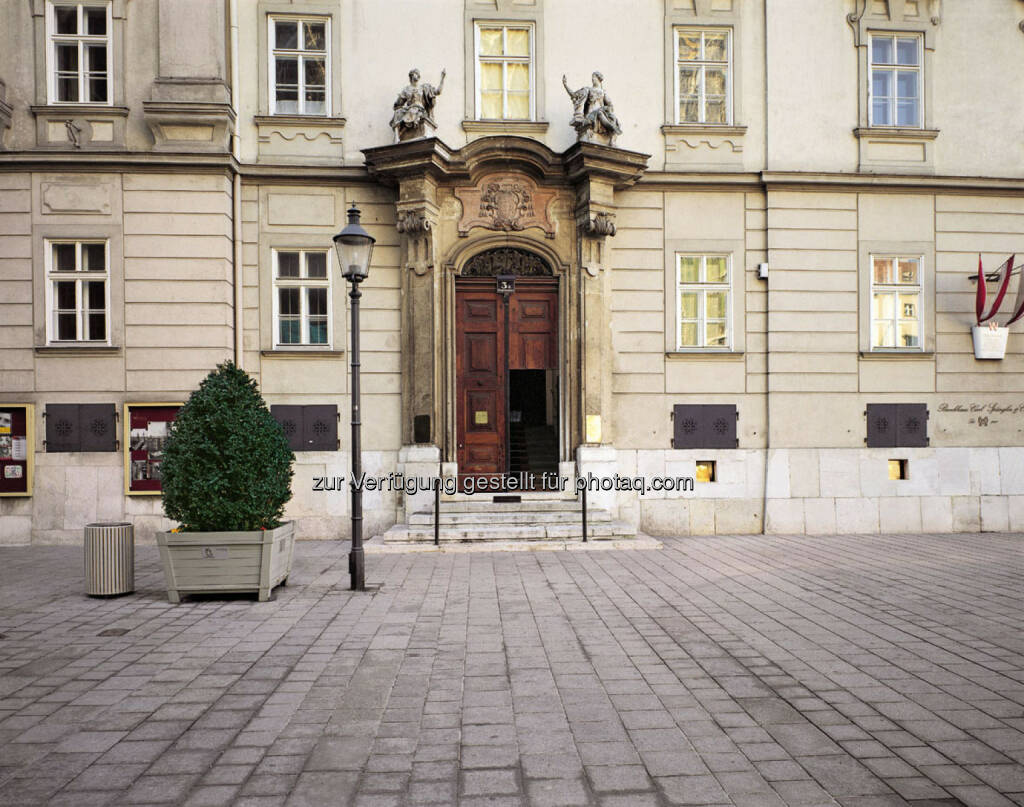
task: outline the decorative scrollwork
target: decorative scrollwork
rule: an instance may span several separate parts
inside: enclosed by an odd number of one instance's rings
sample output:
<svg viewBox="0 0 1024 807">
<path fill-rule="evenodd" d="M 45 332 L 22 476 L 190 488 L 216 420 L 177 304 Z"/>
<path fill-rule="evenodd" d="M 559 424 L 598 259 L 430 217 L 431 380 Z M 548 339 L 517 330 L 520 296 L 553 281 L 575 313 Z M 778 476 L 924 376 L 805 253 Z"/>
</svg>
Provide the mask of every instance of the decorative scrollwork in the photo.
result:
<svg viewBox="0 0 1024 807">
<path fill-rule="evenodd" d="M 465 277 L 492 277 L 502 274 L 511 274 L 521 276 L 552 276 L 553 272 L 548 262 L 536 254 L 526 250 L 508 247 L 501 247 L 480 253 L 469 259 L 462 269 L 461 275 Z"/>
<path fill-rule="evenodd" d="M 585 224 L 583 228 L 586 234 L 596 236 L 615 236 L 616 232 L 616 227 L 613 216 L 605 212 L 598 212 L 593 219 L 588 220 Z"/>
<path fill-rule="evenodd" d="M 431 229 L 431 223 L 422 212 L 411 210 L 399 211 L 396 228 L 399 233 L 403 233 L 411 237 L 417 237 L 424 234 Z"/>
<path fill-rule="evenodd" d="M 522 230 L 524 226 L 521 219 L 533 217 L 533 210 L 531 193 L 523 184 L 515 182 L 491 182 L 486 186 L 480 200 L 479 214 L 481 218 L 491 219 L 493 228 L 506 231 Z"/>
</svg>

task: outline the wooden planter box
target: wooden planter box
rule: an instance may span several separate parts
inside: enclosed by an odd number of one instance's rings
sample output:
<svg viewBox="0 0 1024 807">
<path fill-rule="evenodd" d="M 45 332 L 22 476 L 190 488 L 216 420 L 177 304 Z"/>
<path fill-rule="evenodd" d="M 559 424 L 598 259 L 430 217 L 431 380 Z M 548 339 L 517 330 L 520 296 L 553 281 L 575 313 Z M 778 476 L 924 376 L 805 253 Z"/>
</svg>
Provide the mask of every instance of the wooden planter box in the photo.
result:
<svg viewBox="0 0 1024 807">
<path fill-rule="evenodd" d="M 179 603 L 181 595 L 229 592 L 257 592 L 259 601 L 268 601 L 272 588 L 287 581 L 291 569 L 294 539 L 294 522 L 286 522 L 274 530 L 176 533 L 158 531 L 157 536 L 170 602 Z"/>
</svg>

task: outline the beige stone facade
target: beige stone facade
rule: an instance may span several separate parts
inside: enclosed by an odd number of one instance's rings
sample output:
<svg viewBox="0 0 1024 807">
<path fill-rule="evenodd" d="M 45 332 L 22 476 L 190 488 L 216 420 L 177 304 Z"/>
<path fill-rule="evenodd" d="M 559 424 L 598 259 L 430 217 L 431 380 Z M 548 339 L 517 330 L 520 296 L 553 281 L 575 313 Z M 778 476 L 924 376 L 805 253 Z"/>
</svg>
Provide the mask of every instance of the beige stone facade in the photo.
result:
<svg viewBox="0 0 1024 807">
<path fill-rule="evenodd" d="M 561 474 L 696 477 L 698 462 L 715 461 L 715 479 L 690 491 L 594 492 L 590 504 L 638 530 L 654 534 L 1014 530 L 1024 526 L 1024 337 L 1014 324 L 1003 360 L 975 359 L 971 334 L 978 255 L 989 272 L 1014 253 L 1024 263 L 1024 72 L 1006 68 L 1024 57 L 1024 6 L 1017 0 L 835 0 L 661 0 L 625 6 L 614 0 L 376 0 L 24 0 L 0 4 L 0 406 L 29 406 L 34 426 L 32 495 L 0 495 L 0 543 L 77 542 L 88 521 L 129 518 L 143 541 L 164 524 L 158 496 L 126 494 L 124 438 L 110 451 L 47 451 L 47 405 L 181 402 L 216 363 L 232 358 L 257 378 L 270 405 L 336 405 L 338 445 L 298 452 L 290 513 L 304 539 L 348 536 L 348 494 L 314 490 L 314 478 L 336 479 L 349 473 L 349 317 L 346 285 L 328 253 L 327 307 L 317 339 L 283 340 L 281 255 L 326 252 L 354 201 L 376 243 L 362 302 L 363 462 L 369 474 L 458 472 L 461 438 L 457 296 L 469 261 L 490 249 L 513 248 L 540 257 L 557 287 L 557 355 L 547 370 L 548 413 Z M 104 338 L 59 338 L 54 243 L 105 244 Z M 561 75 L 574 86 L 599 69 L 624 131 L 613 144 L 576 141 Z M 446 67 L 433 138 L 393 143 L 391 105 L 411 66 L 435 84 Z M 696 404 L 736 406 L 736 448 L 674 448 L 673 406 Z M 927 410 L 927 445 L 866 446 L 868 405 L 915 404 Z M 366 494 L 367 534 L 405 522 L 425 501 L 388 491 Z M 722 284 L 681 274 L 681 259 L 727 267 Z M 480 202 L 491 185 L 528 196 L 514 211 Z M 882 284 L 876 261 L 907 267 L 904 286 Z M 308 336 L 314 304 L 310 296 L 295 320 Z M 998 319 L 1004 325 L 1021 281 L 1016 275 Z M 906 460 L 907 479 L 890 479 L 890 460 Z"/>
</svg>

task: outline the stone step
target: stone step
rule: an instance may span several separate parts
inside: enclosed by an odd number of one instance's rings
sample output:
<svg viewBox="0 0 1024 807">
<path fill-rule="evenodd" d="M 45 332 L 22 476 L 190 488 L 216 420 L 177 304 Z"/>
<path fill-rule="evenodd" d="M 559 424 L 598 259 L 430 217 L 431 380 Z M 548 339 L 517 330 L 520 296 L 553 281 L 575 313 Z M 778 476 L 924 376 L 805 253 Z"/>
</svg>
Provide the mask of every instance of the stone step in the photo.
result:
<svg viewBox="0 0 1024 807">
<path fill-rule="evenodd" d="M 521 502 L 493 502 L 490 496 L 485 497 L 480 495 L 469 497 L 462 494 L 454 497 L 441 499 L 441 511 L 467 513 L 473 512 L 494 513 L 545 512 L 579 512 L 581 505 L 577 498 L 533 498 L 538 494 L 523 494 Z M 432 508 L 426 512 L 432 512 Z"/>
<path fill-rule="evenodd" d="M 581 513 L 579 509 L 565 510 L 524 510 L 500 512 L 475 510 L 465 511 L 453 507 L 447 508 L 442 504 L 439 522 L 443 525 L 488 525 L 571 524 L 581 524 Z M 410 515 L 409 522 L 410 526 L 434 525 L 433 510 L 416 512 Z M 588 513 L 588 521 L 596 523 L 611 521 L 612 517 L 608 511 L 600 509 L 590 509 Z"/>
<path fill-rule="evenodd" d="M 490 525 L 468 526 L 445 526 L 441 528 L 439 536 L 441 543 L 473 542 L 543 541 L 550 540 L 582 540 L 581 524 Z M 414 525 L 395 525 L 379 537 L 386 544 L 416 544 L 434 542 L 433 527 Z M 636 538 L 636 530 L 624 522 L 616 521 L 605 521 L 588 525 L 588 539 L 593 540 L 617 540 Z"/>
</svg>

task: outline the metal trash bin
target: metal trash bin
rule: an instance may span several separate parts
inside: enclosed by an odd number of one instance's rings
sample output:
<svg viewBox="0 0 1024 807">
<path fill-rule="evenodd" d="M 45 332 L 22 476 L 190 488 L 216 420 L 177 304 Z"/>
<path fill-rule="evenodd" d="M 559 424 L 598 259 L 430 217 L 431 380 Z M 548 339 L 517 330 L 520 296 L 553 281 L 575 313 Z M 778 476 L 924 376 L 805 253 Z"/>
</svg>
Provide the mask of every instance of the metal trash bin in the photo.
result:
<svg viewBox="0 0 1024 807">
<path fill-rule="evenodd" d="M 106 596 L 134 592 L 134 537 L 133 524 L 126 522 L 88 523 L 84 529 L 84 565 L 86 594 L 92 596 Z"/>
</svg>

